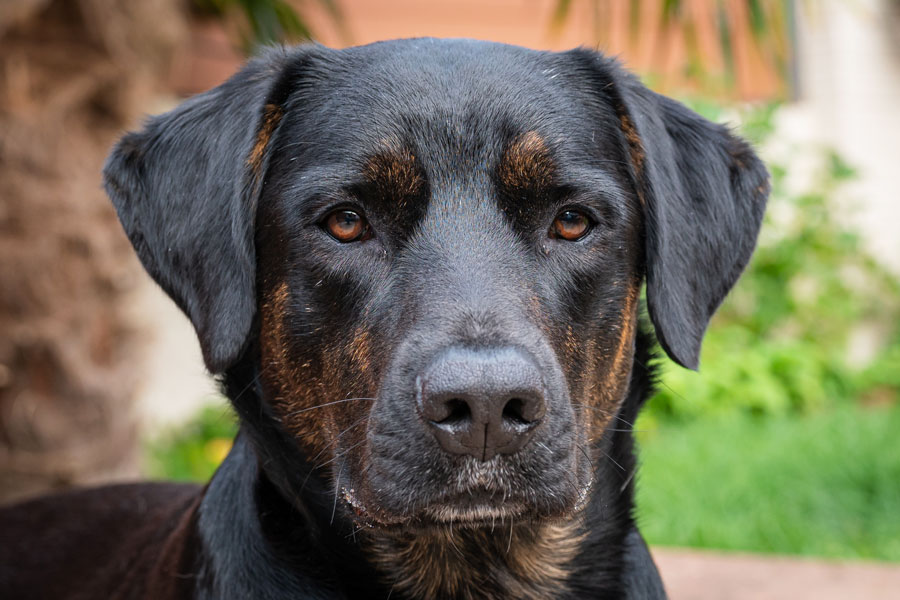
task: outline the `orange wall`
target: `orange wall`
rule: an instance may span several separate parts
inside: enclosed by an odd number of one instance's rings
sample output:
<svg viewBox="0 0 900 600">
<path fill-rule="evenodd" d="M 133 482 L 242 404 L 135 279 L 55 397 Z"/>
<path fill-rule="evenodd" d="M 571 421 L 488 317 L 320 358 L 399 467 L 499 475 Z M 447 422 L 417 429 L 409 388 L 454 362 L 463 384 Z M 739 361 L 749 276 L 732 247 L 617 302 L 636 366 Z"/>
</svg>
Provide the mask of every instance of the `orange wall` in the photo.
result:
<svg viewBox="0 0 900 600">
<path fill-rule="evenodd" d="M 337 0 L 344 18 L 340 25 L 324 11 L 321 0 L 306 0 L 296 5 L 319 42 L 336 47 L 404 37 L 464 37 L 505 42 L 539 49 L 562 50 L 580 46 L 594 47 L 621 58 L 627 66 L 646 77 L 650 85 L 663 93 L 750 100 L 784 97 L 787 87 L 773 57 L 786 55 L 789 48 L 784 24 L 772 34 L 761 38 L 752 34 L 746 0 L 682 0 L 682 21 L 668 21 L 660 17 L 664 0 L 643 0 L 636 6 L 629 0 L 571 0 L 569 14 L 561 25 L 553 27 L 553 15 L 559 0 Z M 241 60 L 220 25 L 213 23 L 195 23 L 190 43 L 191 60 L 176 62 L 172 88 L 181 93 L 196 93 L 219 83 L 232 73 Z M 719 39 L 719 17 L 726 18 L 732 32 L 733 68 L 728 70 Z M 640 29 L 634 29 L 632 7 L 638 6 Z M 775 11 L 782 0 L 763 0 L 770 11 Z"/>
<path fill-rule="evenodd" d="M 319 2 L 305 0 L 300 7 L 311 23 L 316 38 L 326 45 L 338 47 L 394 38 L 423 36 L 475 38 L 498 41 L 542 49 L 562 50 L 581 45 L 598 48 L 621 57 L 630 68 L 650 76 L 653 86 L 665 92 L 687 92 L 701 90 L 706 94 L 753 99 L 784 95 L 785 84 L 766 52 L 765 44 L 760 44 L 751 36 L 745 0 L 727 0 L 723 5 L 733 32 L 734 60 L 733 81 L 724 76 L 724 59 L 718 44 L 718 25 L 715 8 L 720 0 L 682 0 L 683 11 L 691 17 L 692 29 L 676 24 L 664 25 L 661 16 L 663 0 L 640 0 L 642 30 L 633 33 L 630 22 L 633 5 L 630 0 L 571 0 L 568 18 L 560 27 L 552 28 L 553 14 L 559 0 L 337 0 L 345 17 L 343 32 L 323 11 Z M 701 85 L 688 74 L 688 62 L 700 63 L 706 79 Z M 763 0 L 775 7 L 779 0 Z M 696 48 L 691 59 L 689 46 Z"/>
<path fill-rule="evenodd" d="M 593 34 L 588 2 L 573 2 L 573 12 L 565 27 L 556 33 L 551 31 L 552 14 L 557 3 L 553 0 L 338 0 L 346 20 L 345 27 L 350 38 L 342 37 L 332 21 L 325 16 L 317 3 L 308 0 L 301 5 L 310 17 L 316 37 L 326 45 L 335 46 L 362 44 L 384 39 L 427 36 L 440 37 L 462 37 L 491 40 L 544 49 L 565 49 L 584 44 L 592 45 Z"/>
</svg>

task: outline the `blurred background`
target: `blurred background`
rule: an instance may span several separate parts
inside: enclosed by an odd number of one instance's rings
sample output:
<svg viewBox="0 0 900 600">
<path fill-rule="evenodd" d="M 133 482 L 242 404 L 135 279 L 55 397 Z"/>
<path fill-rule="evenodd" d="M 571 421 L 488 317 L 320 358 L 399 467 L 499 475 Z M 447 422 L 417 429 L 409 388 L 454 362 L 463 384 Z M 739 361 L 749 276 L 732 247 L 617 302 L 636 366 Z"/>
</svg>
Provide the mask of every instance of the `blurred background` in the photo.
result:
<svg viewBox="0 0 900 600">
<path fill-rule="evenodd" d="M 900 75 L 900 0 L 4 0 L 0 0 L 0 502 L 74 485 L 146 476 L 206 480 L 227 451 L 235 428 L 231 413 L 205 372 L 190 324 L 142 271 L 100 186 L 100 168 L 111 143 L 128 127 L 224 80 L 262 44 L 314 40 L 337 47 L 396 37 L 475 37 L 552 50 L 585 45 L 616 55 L 656 90 L 678 98 L 709 118 L 730 123 L 756 144 L 772 172 L 774 190 L 757 254 L 714 321 L 705 342 L 700 373 L 686 371 L 663 359 L 661 388 L 635 425 L 640 444 L 637 517 L 677 598 L 706 598 L 695 582 L 742 582 L 728 598 L 803 597 L 839 598 L 850 584 L 854 597 L 888 597 L 899 589 L 900 521 Z M 813 557 L 818 561 L 758 558 L 720 551 Z M 803 575 L 794 592 L 784 589 L 785 567 Z M 708 549 L 715 553 L 670 551 L 664 547 Z"/>
</svg>

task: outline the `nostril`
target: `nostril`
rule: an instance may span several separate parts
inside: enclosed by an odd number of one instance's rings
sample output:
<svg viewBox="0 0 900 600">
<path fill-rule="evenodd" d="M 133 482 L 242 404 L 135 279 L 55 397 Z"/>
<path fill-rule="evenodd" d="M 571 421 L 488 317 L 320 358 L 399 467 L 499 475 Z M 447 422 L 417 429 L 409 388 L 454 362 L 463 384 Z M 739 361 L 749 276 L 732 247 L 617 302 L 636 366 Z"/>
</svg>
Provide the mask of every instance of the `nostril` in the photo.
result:
<svg viewBox="0 0 900 600">
<path fill-rule="evenodd" d="M 532 422 L 524 417 L 525 401 L 519 398 L 511 398 L 505 405 L 502 411 L 502 418 L 507 421 L 509 421 L 516 425 L 528 425 Z"/>
<path fill-rule="evenodd" d="M 545 413 L 545 406 L 542 398 L 539 396 L 534 398 L 528 397 L 512 397 L 505 402 L 502 409 L 500 417 L 501 422 L 507 427 L 511 427 L 513 431 L 520 433 L 524 433 L 533 429 L 539 425 Z"/>
<path fill-rule="evenodd" d="M 464 400 L 457 398 L 452 398 L 444 401 L 444 413 L 447 415 L 440 419 L 433 419 L 434 424 L 449 426 L 456 426 L 466 423 L 471 420 L 471 410 L 468 403 Z"/>
</svg>

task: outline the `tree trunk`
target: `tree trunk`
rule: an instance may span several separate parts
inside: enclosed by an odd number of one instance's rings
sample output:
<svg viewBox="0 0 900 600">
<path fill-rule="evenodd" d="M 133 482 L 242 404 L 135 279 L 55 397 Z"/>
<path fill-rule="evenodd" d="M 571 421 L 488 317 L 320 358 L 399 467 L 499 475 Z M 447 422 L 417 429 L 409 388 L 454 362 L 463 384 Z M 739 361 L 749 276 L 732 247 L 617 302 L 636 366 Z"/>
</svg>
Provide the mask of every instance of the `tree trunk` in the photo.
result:
<svg viewBox="0 0 900 600">
<path fill-rule="evenodd" d="M 0 5 L 0 502 L 72 484 L 137 474 L 135 424 L 131 407 L 142 360 L 137 331 L 126 311 L 128 296 L 137 281 L 139 267 L 100 184 L 100 169 L 111 144 L 146 106 L 146 98 L 165 75 L 168 53 L 185 27 L 178 0 L 25 0 Z"/>
</svg>

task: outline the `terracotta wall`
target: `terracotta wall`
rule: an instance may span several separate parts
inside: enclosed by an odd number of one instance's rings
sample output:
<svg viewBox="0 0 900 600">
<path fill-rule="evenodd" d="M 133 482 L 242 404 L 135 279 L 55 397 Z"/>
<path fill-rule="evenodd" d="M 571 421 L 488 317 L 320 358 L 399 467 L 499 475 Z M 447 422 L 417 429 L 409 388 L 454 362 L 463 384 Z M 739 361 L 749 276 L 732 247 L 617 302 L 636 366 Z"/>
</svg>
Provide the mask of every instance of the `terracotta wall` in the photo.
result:
<svg viewBox="0 0 900 600">
<path fill-rule="evenodd" d="M 665 0 L 570 0 L 565 20 L 555 17 L 560 0 L 336 0 L 344 17 L 339 24 L 324 10 L 322 1 L 292 0 L 310 26 L 317 40 L 329 46 L 338 47 L 395 38 L 427 36 L 487 39 L 542 49 L 562 50 L 584 45 L 618 56 L 631 68 L 640 73 L 651 86 L 663 93 L 750 100 L 788 96 L 787 73 L 791 48 L 784 0 L 761 0 L 772 30 L 753 34 L 747 0 L 680 0 L 680 12 L 664 17 Z M 173 87 L 179 94 L 197 93 L 219 83 L 236 68 L 241 59 L 218 22 L 196 23 L 190 49 L 185 54 L 193 58 L 176 62 Z M 721 37 L 723 24 L 731 34 L 731 54 L 724 52 Z"/>
<path fill-rule="evenodd" d="M 554 27 L 554 12 L 560 0 L 337 0 L 345 17 L 343 28 L 336 26 L 317 3 L 307 0 L 300 6 L 309 17 L 317 38 L 328 46 L 342 46 L 400 37 L 430 36 L 480 38 L 545 49 L 565 49 L 581 45 L 596 47 L 621 56 L 628 66 L 644 74 L 657 89 L 673 93 L 697 91 L 720 96 L 748 99 L 768 98 L 784 94 L 786 90 L 785 75 L 777 65 L 779 57 L 784 63 L 789 51 L 787 22 L 774 21 L 774 31 L 752 34 L 746 0 L 681 0 L 681 18 L 662 18 L 664 0 L 571 0 L 568 16 L 561 25 Z M 728 70 L 720 41 L 720 18 L 724 18 L 732 32 L 733 67 Z M 770 17 L 783 7 L 783 0 L 765 0 L 762 4 Z"/>
</svg>

